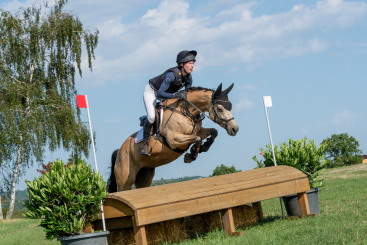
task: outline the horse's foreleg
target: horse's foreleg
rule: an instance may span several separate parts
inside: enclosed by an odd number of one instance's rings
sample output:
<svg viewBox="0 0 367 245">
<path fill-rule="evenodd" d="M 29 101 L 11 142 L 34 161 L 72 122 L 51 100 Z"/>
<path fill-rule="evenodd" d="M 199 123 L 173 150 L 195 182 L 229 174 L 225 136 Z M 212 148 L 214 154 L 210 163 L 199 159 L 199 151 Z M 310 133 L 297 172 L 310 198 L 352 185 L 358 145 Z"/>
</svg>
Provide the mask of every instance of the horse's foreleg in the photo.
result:
<svg viewBox="0 0 367 245">
<path fill-rule="evenodd" d="M 203 140 L 206 138 L 207 138 L 207 139 L 205 143 L 200 147 L 199 153 L 203 152 L 207 152 L 213 143 L 215 138 L 217 137 L 218 133 L 218 131 L 214 128 L 201 128 L 199 132 L 198 131 L 198 136 Z M 209 138 L 206 137 L 211 136 L 210 138 Z"/>
<path fill-rule="evenodd" d="M 177 134 L 175 135 L 174 135 L 173 139 L 167 138 L 167 140 L 171 148 L 176 148 L 181 146 L 185 146 L 185 145 L 194 143 L 194 144 L 191 149 L 191 154 L 187 153 L 184 158 L 184 162 L 186 163 L 190 163 L 195 160 L 199 151 L 200 147 L 202 143 L 202 139 L 198 136 L 191 135 Z"/>
</svg>

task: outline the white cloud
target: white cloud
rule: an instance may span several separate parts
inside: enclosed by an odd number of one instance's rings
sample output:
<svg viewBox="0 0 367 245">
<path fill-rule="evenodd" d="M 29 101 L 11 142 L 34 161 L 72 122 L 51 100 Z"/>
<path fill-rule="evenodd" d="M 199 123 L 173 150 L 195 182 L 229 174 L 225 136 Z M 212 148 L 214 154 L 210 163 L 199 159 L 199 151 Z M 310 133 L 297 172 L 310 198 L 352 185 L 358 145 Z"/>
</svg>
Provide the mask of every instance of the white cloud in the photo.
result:
<svg viewBox="0 0 367 245">
<path fill-rule="evenodd" d="M 222 11 L 212 16 L 209 12 L 194 12 L 186 0 L 164 0 L 160 2 L 147 0 L 125 1 L 112 0 L 103 2 L 95 0 L 72 0 L 65 8 L 75 10 L 83 23 L 91 28 L 96 27 L 100 32 L 100 38 L 96 53 L 97 58 L 94 62 L 93 74 L 83 73 L 89 84 L 102 84 L 108 81 L 114 81 L 141 75 L 143 70 L 146 73 L 152 73 L 162 72 L 162 67 L 169 67 L 175 65 L 176 54 L 183 49 L 194 49 L 198 51 L 197 63 L 195 65 L 195 72 L 210 66 L 218 66 L 229 65 L 233 66 L 232 71 L 236 71 L 240 67 L 245 67 L 245 71 L 250 72 L 262 66 L 264 61 L 282 59 L 313 53 L 321 52 L 327 48 L 329 44 L 335 41 L 328 35 L 320 36 L 320 28 L 325 32 L 334 32 L 351 27 L 366 17 L 367 9 L 367 3 L 361 2 L 345 2 L 337 0 L 318 1 L 315 6 L 295 5 L 291 10 L 276 14 L 256 16 L 252 9 L 258 2 L 244 3 L 240 1 L 229 1 L 226 5 L 223 1 L 217 0 L 212 3 L 221 7 Z M 15 8 L 21 5 L 30 5 L 31 0 L 21 3 L 15 0 L 3 6 L 5 8 Z M 141 11 L 147 5 L 157 4 L 155 7 Z M 138 12 L 138 6 L 143 6 Z M 328 28 L 322 29 L 323 25 Z"/>
<path fill-rule="evenodd" d="M 357 117 L 352 112 L 345 110 L 344 112 L 338 113 L 333 117 L 332 122 L 335 124 L 344 124 L 348 125 L 354 122 L 354 119 Z"/>
<path fill-rule="evenodd" d="M 235 110 L 239 111 L 243 111 L 248 110 L 254 107 L 254 102 L 249 99 L 245 98 L 244 98 L 239 101 L 239 102 L 235 104 Z"/>
</svg>

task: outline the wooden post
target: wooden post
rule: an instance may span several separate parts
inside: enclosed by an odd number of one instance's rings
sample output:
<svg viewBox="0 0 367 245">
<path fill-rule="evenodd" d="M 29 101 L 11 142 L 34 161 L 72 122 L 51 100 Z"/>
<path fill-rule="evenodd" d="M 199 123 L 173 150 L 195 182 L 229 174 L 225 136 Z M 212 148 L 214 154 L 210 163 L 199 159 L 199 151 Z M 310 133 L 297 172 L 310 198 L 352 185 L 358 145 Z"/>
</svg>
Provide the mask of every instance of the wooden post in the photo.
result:
<svg viewBox="0 0 367 245">
<path fill-rule="evenodd" d="M 261 202 L 256 202 L 252 203 L 252 205 L 254 208 L 255 206 L 258 212 L 258 216 L 260 221 L 261 221 L 265 218 L 263 218 L 263 213 L 262 209 Z"/>
<path fill-rule="evenodd" d="M 305 192 L 301 193 L 297 193 L 298 201 L 299 204 L 301 217 L 304 217 L 310 215 L 309 205 L 308 202 L 307 193 Z"/>
<path fill-rule="evenodd" d="M 145 226 L 137 226 L 137 224 L 135 216 L 132 216 L 132 220 L 134 232 L 135 239 L 136 245 L 147 245 L 147 241 L 146 236 Z"/>
<path fill-rule="evenodd" d="M 231 236 L 242 236 L 243 234 L 243 232 L 235 232 L 233 217 L 232 210 L 230 207 L 229 209 L 227 209 L 223 210 L 222 215 L 222 217 L 224 229 L 226 233 L 227 234 Z"/>
</svg>

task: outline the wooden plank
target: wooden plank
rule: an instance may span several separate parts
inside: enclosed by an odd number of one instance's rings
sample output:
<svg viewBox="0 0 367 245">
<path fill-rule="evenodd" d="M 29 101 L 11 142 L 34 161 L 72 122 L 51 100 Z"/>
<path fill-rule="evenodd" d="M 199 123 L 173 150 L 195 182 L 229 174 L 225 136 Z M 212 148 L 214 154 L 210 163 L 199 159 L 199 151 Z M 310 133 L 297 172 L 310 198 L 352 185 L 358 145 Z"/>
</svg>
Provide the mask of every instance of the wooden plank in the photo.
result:
<svg viewBox="0 0 367 245">
<path fill-rule="evenodd" d="M 119 200 L 113 199 L 107 198 L 109 199 L 105 199 L 105 201 L 103 205 L 105 217 L 105 219 L 119 217 L 130 216 L 134 215 L 134 211 L 127 205 Z M 99 220 L 102 219 L 102 214 L 100 213 L 98 218 Z"/>
<path fill-rule="evenodd" d="M 235 232 L 235 230 L 233 218 L 232 209 L 230 208 L 222 211 L 222 216 L 223 226 L 225 231 L 227 235 L 234 236 L 242 236 L 243 234 L 243 232 Z"/>
<path fill-rule="evenodd" d="M 136 245 L 147 245 L 147 241 L 146 236 L 145 226 L 138 226 L 134 215 L 132 218 L 132 220 L 133 226 L 135 239 Z"/>
<path fill-rule="evenodd" d="M 310 214 L 309 206 L 308 202 L 307 193 L 305 192 L 301 192 L 303 193 L 297 193 L 298 201 L 300 208 L 301 217 L 302 216 L 306 216 Z"/>
<path fill-rule="evenodd" d="M 146 198 L 150 196 L 155 196 L 161 192 L 166 193 L 173 193 L 172 190 L 178 190 L 180 191 L 192 188 L 195 189 L 199 183 L 202 186 L 213 183 L 219 183 L 223 184 L 236 182 L 238 180 L 250 180 L 273 176 L 274 175 L 284 174 L 288 172 L 294 172 L 299 173 L 301 172 L 291 167 L 283 166 L 278 166 L 274 167 L 271 167 L 260 169 L 251 170 L 227 175 L 223 175 L 214 177 L 199 179 L 176 183 L 169 184 L 165 185 L 151 187 L 122 192 L 112 193 L 108 196 L 116 196 L 123 195 L 125 199 L 129 199 L 134 197 L 139 199 L 142 197 Z"/>
<path fill-rule="evenodd" d="M 176 189 L 173 191 L 169 189 L 163 191 L 163 190 L 158 193 L 152 192 L 146 194 L 143 199 L 138 195 L 132 198 L 136 198 L 140 201 L 144 201 L 151 198 L 156 199 L 157 197 L 162 198 L 166 197 L 173 198 L 177 196 L 190 196 L 193 194 L 199 193 L 212 192 L 217 190 L 221 190 L 227 187 L 232 188 L 230 187 L 242 186 L 252 182 L 266 184 L 272 180 L 268 179 L 271 177 L 275 178 L 276 176 L 280 179 L 299 178 L 303 178 L 307 176 L 300 172 L 291 172 L 289 173 L 279 172 L 264 174 L 250 178 L 245 177 L 247 176 L 238 176 L 237 178 L 229 179 L 224 180 L 213 177 L 205 179 L 200 183 L 195 185 L 189 186 L 183 186 L 182 188 Z M 126 199 L 130 199 L 131 197 L 125 196 Z M 138 203 L 134 201 L 134 206 Z"/>
<path fill-rule="evenodd" d="M 263 218 L 263 213 L 262 209 L 261 202 L 255 202 L 251 204 L 253 205 L 251 206 L 256 207 L 258 216 L 260 221 L 261 221 L 265 218 Z"/>
<path fill-rule="evenodd" d="M 107 219 L 105 220 L 106 230 L 120 229 L 125 228 L 133 227 L 132 219 L 131 216 L 127 216 L 123 217 Z M 95 223 L 95 226 L 96 230 L 103 230 L 103 227 L 102 220 L 97 220 L 93 223 Z"/>
<path fill-rule="evenodd" d="M 159 194 L 155 194 L 154 198 L 144 197 L 140 197 L 140 199 L 135 199 L 135 198 L 128 200 L 123 200 L 130 203 L 134 206 L 135 210 L 143 208 L 156 206 L 163 205 L 168 203 L 179 202 L 202 197 L 208 196 L 212 196 L 241 190 L 246 189 L 256 188 L 262 186 L 270 185 L 281 182 L 292 181 L 300 179 L 298 176 L 287 175 L 289 176 L 274 176 L 263 179 L 257 179 L 249 181 L 241 181 L 228 184 L 221 185 L 220 183 L 215 183 L 215 182 L 211 184 L 212 190 L 208 190 L 208 187 L 205 192 L 200 185 L 196 186 L 196 192 L 192 191 L 191 193 L 186 190 L 177 191 L 173 193 Z M 302 179 L 308 179 L 305 175 Z"/>
<path fill-rule="evenodd" d="M 299 193 L 299 190 L 305 190 L 309 189 L 308 178 L 305 179 L 280 183 L 268 186 L 264 186 L 220 195 L 207 197 L 169 204 L 142 209 L 136 211 L 137 221 L 139 226 L 158 222 L 168 220 L 194 215 L 207 212 L 229 208 L 246 204 L 265 200 L 292 194 Z"/>
<path fill-rule="evenodd" d="M 292 216 L 283 218 L 285 220 L 294 220 L 302 218 L 306 217 L 305 216 Z M 319 215 L 316 213 L 314 214 L 310 214 L 306 216 L 307 217 L 316 217 Z"/>
</svg>

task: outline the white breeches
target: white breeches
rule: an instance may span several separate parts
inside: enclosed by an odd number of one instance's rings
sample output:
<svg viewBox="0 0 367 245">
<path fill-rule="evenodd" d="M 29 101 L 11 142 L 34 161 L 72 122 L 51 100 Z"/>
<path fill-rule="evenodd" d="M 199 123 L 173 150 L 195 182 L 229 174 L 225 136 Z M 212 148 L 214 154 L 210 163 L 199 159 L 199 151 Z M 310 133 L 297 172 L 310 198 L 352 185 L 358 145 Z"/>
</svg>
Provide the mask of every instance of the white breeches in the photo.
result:
<svg viewBox="0 0 367 245">
<path fill-rule="evenodd" d="M 148 83 L 145 87 L 143 94 L 143 98 L 147 114 L 147 118 L 150 123 L 153 123 L 155 119 L 155 113 L 156 97 L 157 93 Z"/>
</svg>

